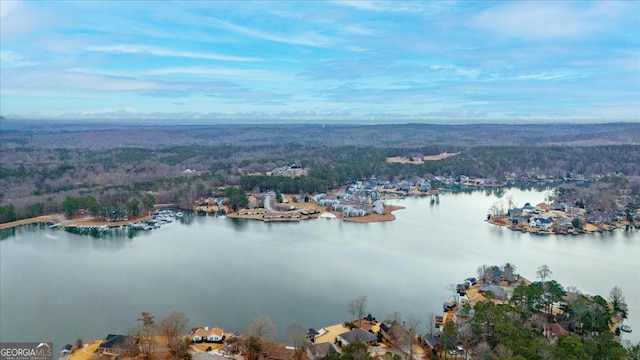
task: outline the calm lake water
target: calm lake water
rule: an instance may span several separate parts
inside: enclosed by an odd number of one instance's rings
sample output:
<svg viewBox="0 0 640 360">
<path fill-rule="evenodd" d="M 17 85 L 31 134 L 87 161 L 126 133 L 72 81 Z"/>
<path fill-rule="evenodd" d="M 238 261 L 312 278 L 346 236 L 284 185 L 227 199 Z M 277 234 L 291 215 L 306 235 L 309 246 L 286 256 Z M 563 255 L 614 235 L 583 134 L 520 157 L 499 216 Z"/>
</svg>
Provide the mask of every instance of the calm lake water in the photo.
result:
<svg viewBox="0 0 640 360">
<path fill-rule="evenodd" d="M 614 285 L 621 286 L 630 307 L 630 315 L 626 322 L 635 330 L 625 338 L 638 343 L 640 330 L 640 231 L 619 231 L 581 236 L 536 236 L 490 225 L 483 221 L 490 206 L 499 199 L 492 193 L 441 194 L 439 203 L 431 204 L 428 198 L 410 198 L 393 202 L 407 207 L 397 212 L 394 222 L 363 224 L 323 219 L 284 224 L 194 216 L 133 238 L 114 236 L 98 239 L 35 226 L 17 228 L 0 243 L 0 341 L 53 341 L 56 349 L 79 338 L 86 340 L 102 338 L 111 333 L 125 333 L 134 327 L 141 311 L 148 311 L 159 319 L 174 311 L 182 311 L 188 316 L 190 326 L 220 326 L 226 331 L 242 332 L 254 317 L 263 314 L 274 320 L 281 337 L 288 325 L 296 322 L 304 327 L 319 327 L 343 321 L 349 317 L 345 302 L 361 295 L 368 295 L 367 311 L 380 319 L 396 311 L 426 319 L 429 312 L 442 313 L 441 303 L 450 297 L 445 286 L 475 275 L 478 265 L 513 263 L 523 276 L 533 280 L 538 266 L 546 263 L 553 272 L 552 278 L 566 286 L 575 285 L 585 293 L 600 294 L 606 298 Z M 545 192 L 511 189 L 504 191 L 521 207 L 526 201 L 535 204 L 543 200 Z"/>
</svg>

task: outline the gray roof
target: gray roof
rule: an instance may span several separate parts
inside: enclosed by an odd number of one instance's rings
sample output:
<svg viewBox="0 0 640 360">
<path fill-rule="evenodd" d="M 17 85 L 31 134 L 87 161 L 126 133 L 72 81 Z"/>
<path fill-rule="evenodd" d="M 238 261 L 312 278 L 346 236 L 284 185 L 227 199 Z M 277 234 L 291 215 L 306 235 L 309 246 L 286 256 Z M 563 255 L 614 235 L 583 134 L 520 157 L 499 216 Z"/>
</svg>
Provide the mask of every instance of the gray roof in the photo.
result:
<svg viewBox="0 0 640 360">
<path fill-rule="evenodd" d="M 339 335 L 339 337 L 350 344 L 353 343 L 360 342 L 364 343 L 375 342 L 377 341 L 377 337 L 375 335 L 360 328 L 356 328 L 348 332 Z"/>
<path fill-rule="evenodd" d="M 506 291 L 502 288 L 496 285 L 484 285 L 479 288 L 480 293 L 481 292 L 485 292 L 490 291 L 498 298 L 502 299 L 506 298 Z"/>
<path fill-rule="evenodd" d="M 98 348 L 109 349 L 131 350 L 135 349 L 132 340 L 131 336 L 109 334 L 103 343 Z"/>
<path fill-rule="evenodd" d="M 317 358 L 321 358 L 331 353 L 339 353 L 338 349 L 333 343 L 327 342 L 328 343 L 313 344 L 309 346 L 309 351 Z"/>
<path fill-rule="evenodd" d="M 442 332 L 438 331 L 431 334 L 426 334 L 424 337 L 430 347 L 434 347 L 438 345 L 442 346 L 443 342 L 442 341 Z"/>
</svg>

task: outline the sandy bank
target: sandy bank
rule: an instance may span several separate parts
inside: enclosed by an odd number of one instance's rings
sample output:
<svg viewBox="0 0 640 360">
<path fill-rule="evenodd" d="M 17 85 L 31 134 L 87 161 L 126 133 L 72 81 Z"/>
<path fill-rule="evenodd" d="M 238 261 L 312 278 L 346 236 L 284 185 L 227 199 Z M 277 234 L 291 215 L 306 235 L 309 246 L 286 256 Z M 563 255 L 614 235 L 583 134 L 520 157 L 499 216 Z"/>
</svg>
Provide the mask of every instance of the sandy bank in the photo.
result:
<svg viewBox="0 0 640 360">
<path fill-rule="evenodd" d="M 0 230 L 3 230 L 23 225 L 38 223 L 54 223 L 56 222 L 51 215 L 44 215 L 46 216 L 41 216 L 33 218 L 24 219 L 16 221 L 5 223 L 0 224 Z"/>
</svg>

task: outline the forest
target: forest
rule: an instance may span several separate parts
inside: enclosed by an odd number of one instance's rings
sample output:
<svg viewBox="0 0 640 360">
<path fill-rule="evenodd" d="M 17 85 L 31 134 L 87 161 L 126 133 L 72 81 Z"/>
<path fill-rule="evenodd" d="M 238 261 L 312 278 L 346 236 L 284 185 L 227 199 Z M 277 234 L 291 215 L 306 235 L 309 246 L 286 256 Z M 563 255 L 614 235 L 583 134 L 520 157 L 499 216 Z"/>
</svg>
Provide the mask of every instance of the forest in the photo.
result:
<svg viewBox="0 0 640 360">
<path fill-rule="evenodd" d="M 149 202 L 177 204 L 186 207 L 201 198 L 223 193 L 220 187 L 239 186 L 247 191 L 278 191 L 283 193 L 312 194 L 325 191 L 357 180 L 372 179 L 394 181 L 418 179 L 433 180 L 435 176 L 458 177 L 462 175 L 496 179 L 502 181 L 509 177 L 528 179 L 541 174 L 550 179 L 560 179 L 577 175 L 592 179 L 616 177 L 630 189 L 632 198 L 637 198 L 640 173 L 640 141 L 624 132 L 636 124 L 609 125 L 610 130 L 601 133 L 600 141 L 609 145 L 579 141 L 576 137 L 594 129 L 589 125 L 558 128 L 559 132 L 550 136 L 559 144 L 530 145 L 527 136 L 537 140 L 539 133 L 528 134 L 529 128 L 505 127 L 520 136 L 519 145 L 504 145 L 494 136 L 488 141 L 477 136 L 491 131 L 504 132 L 504 128 L 496 126 L 445 126 L 425 127 L 416 125 L 377 127 L 332 127 L 323 129 L 334 136 L 323 142 L 314 137 L 318 127 L 302 126 L 292 129 L 275 126 L 241 127 L 215 127 L 203 129 L 174 128 L 175 136 L 187 138 L 182 146 L 160 138 L 153 144 L 145 145 L 149 135 L 137 128 L 131 128 L 130 133 L 140 134 L 139 145 L 95 147 L 89 139 L 100 143 L 112 138 L 115 144 L 127 142 L 118 136 L 120 130 L 72 130 L 56 131 L 13 129 L 3 130 L 0 164 L 0 223 L 65 210 L 64 202 L 69 198 L 92 197 L 93 212 L 134 214 L 148 208 Z M 439 154 L 445 152 L 460 152 L 444 160 L 411 164 L 389 163 L 386 158 L 396 156 L 414 157 Z M 293 178 L 264 175 L 275 168 L 295 164 L 309 170 L 307 176 Z M 45 146 L 42 142 L 56 137 L 77 139 L 55 147 Z M 198 144 L 203 133 L 218 136 L 223 142 L 213 145 L 208 141 Z M 415 142 L 415 133 L 429 134 L 420 145 Z M 342 140 L 341 131 L 355 137 L 353 143 Z M 375 134 L 366 142 L 360 138 L 360 133 Z M 155 135 L 165 130 L 152 128 L 150 132 Z M 267 137 L 281 131 L 281 136 Z M 227 141 L 235 135 L 238 141 Z M 299 139 L 313 139 L 307 143 Z M 450 141 L 444 137 L 454 135 Z"/>
</svg>

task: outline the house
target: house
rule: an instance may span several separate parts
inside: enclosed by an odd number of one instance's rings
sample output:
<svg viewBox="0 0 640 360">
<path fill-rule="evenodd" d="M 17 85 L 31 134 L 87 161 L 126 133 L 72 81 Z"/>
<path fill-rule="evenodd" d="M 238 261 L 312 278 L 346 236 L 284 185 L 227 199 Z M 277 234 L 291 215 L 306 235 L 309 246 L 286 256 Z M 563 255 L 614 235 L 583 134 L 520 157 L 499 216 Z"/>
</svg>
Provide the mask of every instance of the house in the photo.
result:
<svg viewBox="0 0 640 360">
<path fill-rule="evenodd" d="M 572 224 L 573 219 L 567 216 L 562 216 L 558 218 L 557 219 L 557 227 L 561 229 L 569 229 L 573 228 L 573 222 Z"/>
<path fill-rule="evenodd" d="M 72 353 L 73 347 L 71 344 L 67 344 L 61 349 L 60 354 L 61 357 L 70 355 Z"/>
<path fill-rule="evenodd" d="M 96 351 L 99 354 L 104 355 L 108 355 L 116 357 L 126 356 L 130 356 L 134 355 L 137 349 L 134 338 L 131 336 L 110 334 L 106 337 L 104 342 L 100 344 Z"/>
<path fill-rule="evenodd" d="M 548 212 L 550 210 L 550 206 L 547 204 L 543 202 L 540 203 L 536 205 L 536 210 L 543 212 Z"/>
<path fill-rule="evenodd" d="M 466 290 L 472 285 L 468 282 L 466 281 L 464 282 L 456 285 L 456 292 L 461 295 L 466 295 Z"/>
<path fill-rule="evenodd" d="M 438 330 L 432 333 L 424 335 L 424 338 L 426 343 L 432 351 L 438 351 L 442 349 L 443 347 L 443 339 L 442 332 Z"/>
<path fill-rule="evenodd" d="M 377 337 L 373 334 L 364 330 L 359 328 L 356 328 L 352 330 L 337 336 L 337 340 L 341 346 L 345 346 L 351 344 L 360 342 L 366 344 L 372 344 L 377 342 Z"/>
<path fill-rule="evenodd" d="M 410 337 L 410 333 L 407 330 L 402 324 L 397 321 L 393 321 L 390 325 L 385 324 L 385 326 L 381 326 L 380 328 L 382 336 L 386 338 L 389 342 L 397 344 L 400 343 L 400 344 L 406 339 Z"/>
<path fill-rule="evenodd" d="M 535 207 L 534 207 L 528 203 L 526 203 L 524 207 L 523 205 L 522 212 L 525 213 L 529 213 L 529 214 L 534 212 L 535 211 Z"/>
<path fill-rule="evenodd" d="M 550 218 L 538 217 L 534 217 L 530 219 L 530 221 L 529 226 L 533 228 L 538 228 L 541 230 L 545 230 L 545 231 L 549 229 L 553 226 L 553 223 Z"/>
<path fill-rule="evenodd" d="M 457 308 L 457 303 L 454 301 L 449 301 L 447 302 L 443 302 L 443 310 L 444 312 L 448 312 L 452 311 Z"/>
<path fill-rule="evenodd" d="M 193 342 L 219 342 L 224 340 L 224 334 L 223 329 L 216 327 L 210 330 L 207 326 L 204 328 L 199 328 L 194 331 L 193 332 L 191 337 Z"/>
<path fill-rule="evenodd" d="M 323 358 L 329 354 L 336 353 L 340 354 L 340 351 L 336 345 L 330 342 L 318 344 L 311 344 L 307 347 L 306 352 L 308 359 L 313 360 Z"/>
<path fill-rule="evenodd" d="M 563 202 L 558 203 L 554 202 L 549 205 L 549 206 L 551 210 L 562 211 L 566 212 L 568 209 L 567 203 Z"/>
<path fill-rule="evenodd" d="M 471 286 L 476 285 L 477 281 L 478 280 L 474 277 L 470 277 L 472 278 L 468 278 L 464 280 L 465 283 L 469 283 Z"/>
<path fill-rule="evenodd" d="M 309 329 L 308 329 L 306 338 L 312 343 L 316 342 L 315 341 L 315 337 L 321 334 L 316 330 L 312 328 L 311 328 Z"/>
<path fill-rule="evenodd" d="M 484 279 L 483 279 L 485 283 L 497 283 L 503 280 L 504 272 L 504 271 L 497 266 L 494 265 L 489 267 L 485 270 L 484 277 Z"/>
<path fill-rule="evenodd" d="M 507 293 L 502 287 L 495 285 L 482 285 L 478 290 L 479 293 L 484 295 L 486 298 L 486 292 L 490 292 L 494 295 L 495 299 L 504 300 L 508 299 L 507 298 Z"/>
</svg>

